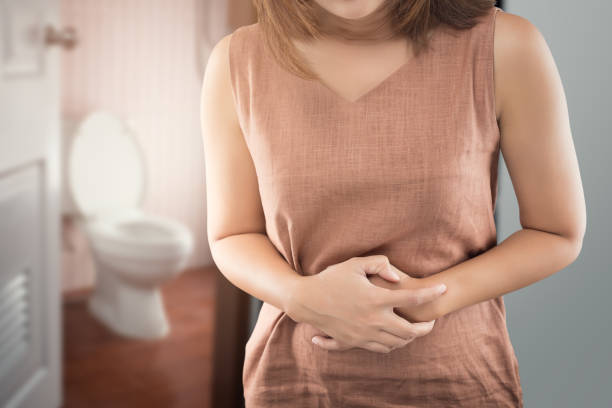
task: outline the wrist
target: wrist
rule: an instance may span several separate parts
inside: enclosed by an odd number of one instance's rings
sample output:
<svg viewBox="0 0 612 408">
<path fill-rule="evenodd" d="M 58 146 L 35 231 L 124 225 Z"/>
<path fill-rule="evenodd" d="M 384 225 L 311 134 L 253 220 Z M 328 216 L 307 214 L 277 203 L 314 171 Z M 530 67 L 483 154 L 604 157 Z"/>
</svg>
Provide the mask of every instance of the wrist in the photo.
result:
<svg viewBox="0 0 612 408">
<path fill-rule="evenodd" d="M 305 320 L 305 313 L 307 309 L 304 304 L 303 300 L 307 290 L 306 285 L 308 276 L 296 275 L 289 280 L 285 288 L 281 301 L 282 310 L 296 322 L 301 322 Z"/>
<path fill-rule="evenodd" d="M 443 298 L 446 294 L 445 292 L 437 298 L 431 301 L 415 306 L 409 308 L 409 314 L 412 322 L 424 322 L 438 319 L 439 317 L 443 316 L 441 307 L 444 300 Z M 438 279 L 433 279 L 430 277 L 420 278 L 416 278 L 406 275 L 400 280 L 399 284 L 402 289 L 417 289 L 435 286 L 443 282 Z"/>
<path fill-rule="evenodd" d="M 447 286 L 447 290 L 441 295 L 437 298 L 430 302 L 423 304 L 423 308 L 421 316 L 423 319 L 423 321 L 428 321 L 437 319 L 445 315 L 444 309 L 444 305 L 446 301 L 445 295 L 446 297 L 450 288 L 447 282 L 443 280 L 438 276 L 432 274 L 431 276 L 419 279 L 420 282 L 419 287 L 428 287 L 435 286 L 441 283 L 443 283 Z"/>
</svg>

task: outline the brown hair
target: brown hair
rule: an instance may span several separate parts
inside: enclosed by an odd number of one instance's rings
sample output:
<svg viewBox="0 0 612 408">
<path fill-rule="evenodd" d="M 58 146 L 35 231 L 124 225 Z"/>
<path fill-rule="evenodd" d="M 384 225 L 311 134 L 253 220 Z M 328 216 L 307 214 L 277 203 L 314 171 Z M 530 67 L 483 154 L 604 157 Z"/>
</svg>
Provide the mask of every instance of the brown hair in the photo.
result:
<svg viewBox="0 0 612 408">
<path fill-rule="evenodd" d="M 269 50 L 278 62 L 292 72 L 305 79 L 314 79 L 318 76 L 309 68 L 289 38 L 294 37 L 307 39 L 320 37 L 321 31 L 319 30 L 311 2 L 315 0 L 252 0 L 257 13 L 257 20 L 264 36 L 264 40 Z M 467 29 L 475 26 L 477 18 L 486 14 L 495 4 L 495 0 L 385 0 L 382 6 L 393 19 L 394 27 L 398 34 L 407 36 L 414 43 L 416 56 L 429 47 L 427 32 L 441 24 L 445 24 L 456 29 Z"/>
</svg>

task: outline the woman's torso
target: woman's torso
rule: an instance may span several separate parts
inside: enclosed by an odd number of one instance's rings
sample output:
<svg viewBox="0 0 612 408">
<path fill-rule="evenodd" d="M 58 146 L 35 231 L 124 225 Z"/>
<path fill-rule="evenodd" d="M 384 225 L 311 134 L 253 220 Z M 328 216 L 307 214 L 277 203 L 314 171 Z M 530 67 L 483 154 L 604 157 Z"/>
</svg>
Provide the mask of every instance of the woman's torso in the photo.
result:
<svg viewBox="0 0 612 408">
<path fill-rule="evenodd" d="M 495 7 L 470 30 L 458 31 L 443 26 L 433 35 L 432 49 L 405 64 L 352 103 L 318 81 L 305 80 L 283 69 L 266 50 L 258 23 L 236 29 L 230 42 L 230 64 L 233 95 L 241 127 L 256 170 L 268 237 L 290 266 L 302 275 L 310 275 L 357 255 L 385 254 L 396 267 L 414 277 L 424 277 L 444 270 L 497 245 L 494 211 L 497 192 L 497 170 L 500 136 L 495 113 L 493 73 L 493 34 Z M 439 317 L 431 333 L 385 355 L 358 348 L 340 352 L 323 350 L 309 341 L 317 329 L 307 324 L 294 322 L 283 312 L 265 302 L 246 348 L 243 378 L 247 407 L 419 406 L 523 406 L 518 364 L 507 332 L 503 299 L 499 297 Z"/>
</svg>

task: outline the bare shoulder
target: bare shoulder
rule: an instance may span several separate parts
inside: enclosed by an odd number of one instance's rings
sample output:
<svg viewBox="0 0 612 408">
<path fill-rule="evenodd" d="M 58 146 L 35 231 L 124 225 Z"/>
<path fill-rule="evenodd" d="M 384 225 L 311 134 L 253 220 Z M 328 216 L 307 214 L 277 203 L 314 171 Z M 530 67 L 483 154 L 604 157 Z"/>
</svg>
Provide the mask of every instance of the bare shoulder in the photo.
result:
<svg viewBox="0 0 612 408">
<path fill-rule="evenodd" d="M 524 17 L 505 11 L 497 13 L 495 26 L 495 40 L 496 44 L 508 47 L 514 45 L 514 46 L 523 44 L 526 41 L 542 40 L 542 36 L 539 30 L 531 21 Z"/>
<path fill-rule="evenodd" d="M 207 93 L 211 93 L 222 92 L 230 89 L 223 89 L 230 84 L 230 77 L 229 54 L 230 44 L 231 38 L 234 33 L 230 33 L 221 38 L 215 45 L 210 52 L 206 66 L 203 82 L 203 86 Z"/>
<path fill-rule="evenodd" d="M 229 80 L 230 68 L 230 45 L 233 38 L 239 36 L 243 37 L 253 35 L 252 33 L 257 33 L 259 28 L 259 23 L 250 24 L 238 27 L 232 32 L 222 37 L 215 45 L 211 51 L 208 59 L 207 70 L 211 71 L 211 75 L 221 77 L 226 76 Z"/>
<path fill-rule="evenodd" d="M 218 131 L 205 133 L 204 138 L 222 134 L 227 138 L 229 134 L 239 136 L 239 128 L 238 119 L 233 98 L 229 55 L 230 49 L 230 42 L 235 32 L 226 35 L 219 40 L 212 49 L 209 55 L 202 83 L 201 96 L 201 112 L 203 124 L 209 127 L 214 127 L 218 128 L 222 126 L 226 127 L 224 132 Z"/>
<path fill-rule="evenodd" d="M 519 88 L 527 85 L 531 82 L 537 80 L 537 76 L 547 72 L 552 75 L 555 70 L 554 62 L 547 43 L 541 32 L 531 21 L 524 17 L 504 11 L 498 13 L 496 17 L 494 37 L 494 49 L 497 117 L 500 118 L 505 105 L 509 103 L 507 99 L 512 97 L 513 93 Z"/>
</svg>

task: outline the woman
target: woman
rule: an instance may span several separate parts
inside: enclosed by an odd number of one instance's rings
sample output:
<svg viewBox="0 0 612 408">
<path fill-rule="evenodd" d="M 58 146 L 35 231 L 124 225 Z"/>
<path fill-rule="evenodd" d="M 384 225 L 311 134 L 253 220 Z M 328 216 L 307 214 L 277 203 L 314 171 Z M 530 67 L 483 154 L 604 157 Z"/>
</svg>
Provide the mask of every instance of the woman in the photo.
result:
<svg viewBox="0 0 612 408">
<path fill-rule="evenodd" d="M 501 11 L 489 0 L 255 0 L 259 22 L 239 28 L 219 42 L 210 55 L 202 90 L 202 126 L 205 147 L 208 208 L 208 236 L 215 262 L 228 281 L 265 302 L 246 347 L 243 379 L 246 407 L 523 407 L 518 363 L 507 331 L 502 295 L 539 281 L 573 262 L 581 250 L 586 218 L 583 193 L 561 81 L 544 38 L 527 19 Z M 502 152 L 519 202 L 522 229 L 498 244 L 493 216 L 497 193 L 497 163 Z"/>
</svg>

